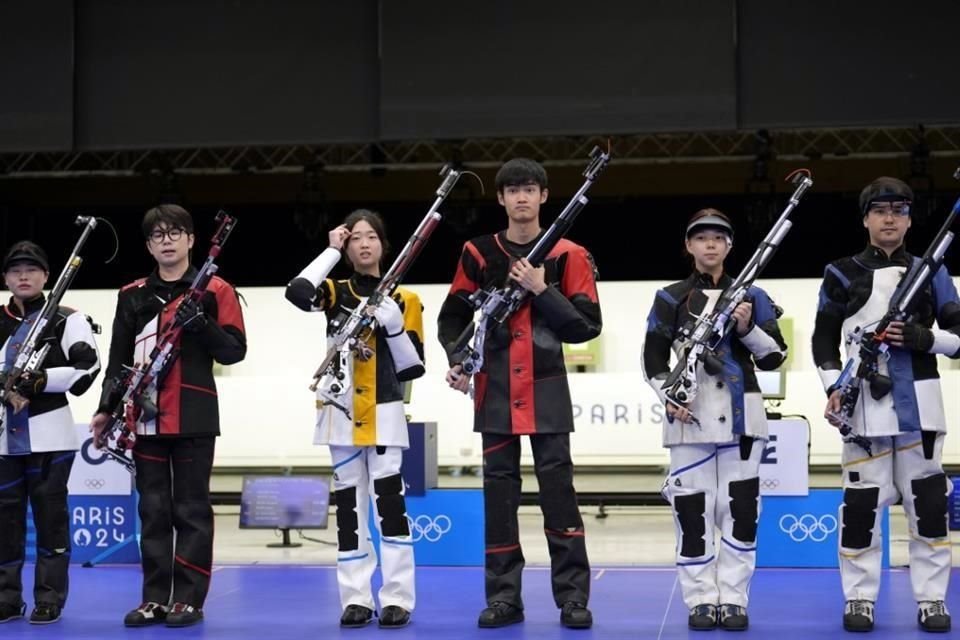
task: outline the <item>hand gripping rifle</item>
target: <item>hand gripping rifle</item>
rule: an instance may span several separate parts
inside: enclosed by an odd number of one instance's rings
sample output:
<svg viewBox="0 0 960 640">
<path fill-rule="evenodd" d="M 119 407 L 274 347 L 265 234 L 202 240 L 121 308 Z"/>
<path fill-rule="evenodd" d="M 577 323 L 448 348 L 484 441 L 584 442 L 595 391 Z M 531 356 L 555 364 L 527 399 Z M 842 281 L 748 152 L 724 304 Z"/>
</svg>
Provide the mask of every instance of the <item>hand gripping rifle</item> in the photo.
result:
<svg viewBox="0 0 960 640">
<path fill-rule="evenodd" d="M 481 315 L 478 323 L 471 322 L 464 330 L 450 348 L 453 362 L 460 364 L 463 371 L 468 374 L 476 373 L 482 368 L 484 359 L 484 342 L 492 328 L 491 323 L 502 324 L 524 303 L 530 293 L 512 279 L 505 287 L 492 285 L 485 289 L 477 289 L 468 300 Z M 586 192 L 609 162 L 610 154 L 595 146 L 590 153 L 590 161 L 583 174 L 586 179 L 551 226 L 529 252 L 525 259 L 535 268 L 541 265 L 560 240 L 564 237 L 580 212 L 588 202 Z"/>
<path fill-rule="evenodd" d="M 715 352 L 734 324 L 733 314 L 738 305 L 746 299 L 749 289 L 770 261 L 793 224 L 788 218 L 803 196 L 813 183 L 806 169 L 799 169 L 787 177 L 796 186 L 787 206 L 736 279 L 723 293 L 709 314 L 703 314 L 692 320 L 679 330 L 682 342 L 681 357 L 663 384 L 666 401 L 678 407 L 688 407 L 698 393 L 697 365 L 702 362 L 706 374 L 715 375 L 721 372 L 723 364 Z M 693 421 L 699 425 L 699 420 L 693 415 Z"/>
<path fill-rule="evenodd" d="M 12 367 L 6 371 L 6 377 L 3 385 L 0 389 L 0 433 L 4 432 L 3 422 L 7 413 L 1 409 L 4 402 L 10 404 L 14 413 L 18 413 L 28 406 L 29 400 L 18 393 L 15 389 L 17 383 L 22 377 L 31 375 L 40 370 L 52 343 L 45 339 L 44 334 L 54 317 L 64 295 L 69 288 L 84 259 L 78 255 L 88 238 L 97 225 L 98 219 L 92 216 L 78 216 L 75 220 L 75 224 L 84 227 L 81 235 L 48 297 L 18 351 Z"/>
<path fill-rule="evenodd" d="M 442 218 L 438 210 L 462 175 L 475 173 L 455 169 L 446 164 L 440 171 L 443 180 L 436 192 L 436 198 L 424 217 L 372 294 L 348 314 L 344 313 L 330 321 L 334 333 L 326 355 L 314 374 L 309 389 L 314 392 L 319 388 L 325 403 L 337 408 L 350 417 L 350 411 L 342 396 L 350 384 L 347 378 L 349 370 L 349 357 L 352 352 L 365 353 L 367 349 L 364 344 L 375 324 L 374 312 L 384 299 L 392 294 L 422 250 Z"/>
<path fill-rule="evenodd" d="M 97 447 L 103 449 L 107 455 L 124 466 L 133 474 L 135 470 L 133 460 L 125 454 L 134 446 L 137 421 L 147 422 L 156 418 L 159 413 L 155 401 L 159 384 L 166 372 L 179 355 L 180 338 L 183 331 L 183 322 L 176 311 L 163 325 L 157 333 L 155 345 L 148 357 L 143 363 L 125 367 L 115 382 L 123 391 L 121 398 L 114 407 L 109 421 L 97 439 Z M 219 226 L 213 236 L 208 256 L 179 303 L 177 311 L 185 304 L 200 302 L 211 280 L 219 268 L 215 262 L 236 224 L 236 219 L 220 210 L 215 219 Z"/>
<path fill-rule="evenodd" d="M 846 344 L 855 346 L 831 391 L 840 391 L 840 411 L 829 414 L 841 424 L 840 433 L 872 455 L 870 439 L 852 433 L 851 417 L 859 400 L 864 381 L 868 383 L 871 396 L 877 401 L 892 390 L 893 384 L 890 377 L 879 373 L 879 362 L 889 360 L 889 345 L 885 342 L 886 332 L 891 322 L 905 322 L 909 320 L 918 302 L 918 295 L 931 281 L 944 262 L 945 254 L 954 238 L 954 233 L 949 230 L 960 211 L 960 199 L 958 199 L 935 237 L 920 260 L 915 260 L 899 283 L 890 300 L 888 310 L 870 332 L 858 326 L 846 336 Z M 960 167 L 953 176 L 960 179 Z"/>
</svg>

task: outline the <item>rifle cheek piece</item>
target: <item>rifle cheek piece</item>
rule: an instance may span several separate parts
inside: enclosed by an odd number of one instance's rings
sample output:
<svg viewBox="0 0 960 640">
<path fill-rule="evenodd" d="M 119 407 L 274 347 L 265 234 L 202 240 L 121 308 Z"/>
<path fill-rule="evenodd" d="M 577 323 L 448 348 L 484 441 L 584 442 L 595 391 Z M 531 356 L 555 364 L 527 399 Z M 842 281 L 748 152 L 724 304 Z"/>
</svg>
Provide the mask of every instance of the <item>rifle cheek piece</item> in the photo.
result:
<svg viewBox="0 0 960 640">
<path fill-rule="evenodd" d="M 889 394 L 893 386 L 891 378 L 885 375 L 877 374 L 870 379 L 870 391 L 871 397 L 875 400 L 879 400 Z"/>
<path fill-rule="evenodd" d="M 146 394 L 137 399 L 136 404 L 141 410 L 141 414 L 140 419 L 144 422 L 148 422 L 153 420 L 157 417 L 159 410 L 157 406 Z"/>
<path fill-rule="evenodd" d="M 720 374 L 723 369 L 723 361 L 715 354 L 708 352 L 704 356 L 703 362 L 704 370 L 708 375 L 715 376 Z"/>
</svg>

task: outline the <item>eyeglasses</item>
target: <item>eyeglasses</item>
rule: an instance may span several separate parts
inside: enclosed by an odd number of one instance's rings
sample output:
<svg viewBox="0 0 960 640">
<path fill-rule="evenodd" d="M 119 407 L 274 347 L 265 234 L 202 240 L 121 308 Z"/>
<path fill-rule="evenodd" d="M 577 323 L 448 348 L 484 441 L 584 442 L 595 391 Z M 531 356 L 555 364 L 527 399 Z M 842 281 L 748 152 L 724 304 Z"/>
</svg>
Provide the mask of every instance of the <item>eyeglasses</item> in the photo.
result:
<svg viewBox="0 0 960 640">
<path fill-rule="evenodd" d="M 172 242 L 178 241 L 182 236 L 185 230 L 177 226 L 166 230 L 162 229 L 154 229 L 149 236 L 152 241 L 157 244 L 161 244 L 163 241 L 165 236 L 168 236 Z"/>
<path fill-rule="evenodd" d="M 870 204 L 869 209 L 869 213 L 879 217 L 893 216 L 899 218 L 909 216 L 910 212 L 910 202 L 875 202 Z"/>
</svg>

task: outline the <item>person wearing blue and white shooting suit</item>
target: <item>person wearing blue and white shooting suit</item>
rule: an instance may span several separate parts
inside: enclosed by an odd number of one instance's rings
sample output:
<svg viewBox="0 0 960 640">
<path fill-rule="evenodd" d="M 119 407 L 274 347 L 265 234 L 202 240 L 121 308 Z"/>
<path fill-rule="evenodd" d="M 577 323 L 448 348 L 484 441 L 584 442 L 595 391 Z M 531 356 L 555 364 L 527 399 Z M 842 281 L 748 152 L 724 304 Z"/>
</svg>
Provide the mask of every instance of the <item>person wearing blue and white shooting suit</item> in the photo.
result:
<svg viewBox="0 0 960 640">
<path fill-rule="evenodd" d="M 735 324 L 715 352 L 724 365 L 716 376 L 706 372 L 702 363 L 696 365 L 698 392 L 688 407 L 666 402 L 663 384 L 671 371 L 670 352 L 682 348 L 680 329 L 700 315 L 709 313 L 733 279 L 724 272 L 724 261 L 733 245 L 733 228 L 727 216 L 714 209 L 702 209 L 691 218 L 686 229 L 685 248 L 695 267 L 689 278 L 658 290 L 649 316 L 643 354 L 643 374 L 665 406 L 667 417 L 663 430 L 663 444 L 670 449 L 670 468 L 662 493 L 671 505 L 677 532 L 677 564 L 684 600 L 690 611 L 687 624 L 694 629 L 747 629 L 749 622 L 747 612 L 749 584 L 755 568 L 759 503 L 759 465 L 769 428 L 754 367 L 773 371 L 785 361 L 787 349 L 777 323 L 780 311 L 761 288 L 751 286 L 748 296 L 734 311 Z M 722 532 L 719 546 L 715 544 L 715 526 Z"/>
<path fill-rule="evenodd" d="M 3 407 L 3 430 L 0 436 L 0 623 L 22 617 L 25 611 L 21 576 L 26 550 L 26 515 L 28 500 L 31 507 L 37 536 L 33 610 L 30 617 L 31 624 L 47 624 L 57 621 L 66 602 L 71 545 L 67 493 L 67 485 L 74 458 L 80 442 L 65 392 L 77 396 L 88 390 L 100 370 L 99 355 L 89 320 L 80 312 L 60 305 L 41 337 L 49 342 L 50 348 L 39 369 L 31 375 L 25 373 L 11 383 L 12 391 Z M 49 262 L 42 248 L 30 241 L 22 241 L 12 245 L 3 262 L 4 281 L 13 295 L 7 305 L 0 307 L 0 386 L 7 383 L 7 373 L 15 362 L 21 346 L 45 304 L 43 288 L 49 278 Z M 15 393 L 29 402 L 18 411 L 9 403 Z"/>
<path fill-rule="evenodd" d="M 890 359 L 879 361 L 879 373 L 892 379 L 892 390 L 876 399 L 870 389 L 862 390 L 849 423 L 853 432 L 870 440 L 872 456 L 855 443 L 845 442 L 842 455 L 844 497 L 840 512 L 840 571 L 845 598 L 844 627 L 857 632 L 873 629 L 875 602 L 879 593 L 882 557 L 880 523 L 884 508 L 902 499 L 910 534 L 909 552 L 911 577 L 920 627 L 928 631 L 948 631 L 951 619 L 944 603 L 950 574 L 951 548 L 947 525 L 947 498 L 951 485 L 941 465 L 946 423 L 936 356 L 960 357 L 960 299 L 945 267 L 941 267 L 923 293 L 910 322 L 892 322 L 886 333 Z M 838 260 L 825 267 L 812 343 L 813 356 L 829 399 L 825 416 L 836 427 L 841 393 L 834 388 L 842 369 L 840 342 L 857 327 L 867 331 L 884 316 L 898 284 L 915 258 L 905 251 L 904 239 L 912 223 L 910 210 L 913 194 L 909 186 L 896 178 L 880 177 L 865 188 L 859 198 L 860 211 L 870 244 L 859 254 Z M 847 345 L 848 357 L 856 344 Z"/>
</svg>

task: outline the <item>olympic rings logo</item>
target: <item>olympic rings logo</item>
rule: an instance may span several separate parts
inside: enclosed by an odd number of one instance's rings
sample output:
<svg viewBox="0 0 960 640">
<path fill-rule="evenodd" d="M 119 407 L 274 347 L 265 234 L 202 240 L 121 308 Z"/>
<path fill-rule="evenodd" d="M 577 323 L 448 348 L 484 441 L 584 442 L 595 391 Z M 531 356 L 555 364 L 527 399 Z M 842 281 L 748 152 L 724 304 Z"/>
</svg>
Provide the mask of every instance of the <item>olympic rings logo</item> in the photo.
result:
<svg viewBox="0 0 960 640">
<path fill-rule="evenodd" d="M 86 487 L 90 489 L 98 490 L 103 488 L 106 483 L 104 479 L 92 478 L 88 478 L 84 481 Z"/>
<path fill-rule="evenodd" d="M 761 488 L 770 490 L 778 487 L 780 483 L 778 479 L 774 478 L 765 478 L 760 480 Z"/>
<path fill-rule="evenodd" d="M 837 530 L 838 526 L 837 520 L 833 515 L 825 514 L 818 517 L 809 513 L 798 517 L 793 514 L 784 514 L 779 521 L 780 530 L 787 534 L 795 542 L 802 542 L 808 540 L 815 542 L 824 542 L 829 535 Z"/>
<path fill-rule="evenodd" d="M 441 514 L 432 519 L 429 515 L 419 515 L 415 519 L 407 515 L 411 538 L 413 542 L 424 540 L 431 542 L 437 542 L 444 535 L 452 529 L 452 522 L 450 517 L 446 515 Z"/>
</svg>

